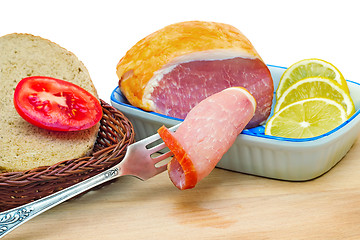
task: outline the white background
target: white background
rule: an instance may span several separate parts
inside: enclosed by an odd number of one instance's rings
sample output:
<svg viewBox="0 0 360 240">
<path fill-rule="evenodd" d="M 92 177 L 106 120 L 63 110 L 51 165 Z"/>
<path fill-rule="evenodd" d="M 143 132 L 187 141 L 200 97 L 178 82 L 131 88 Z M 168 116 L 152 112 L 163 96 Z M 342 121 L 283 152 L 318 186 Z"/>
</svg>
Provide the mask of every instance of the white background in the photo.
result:
<svg viewBox="0 0 360 240">
<path fill-rule="evenodd" d="M 360 81 L 360 46 L 360 9 L 356 1 L 345 0 L 331 1 L 302 0 L 298 1 L 279 1 L 275 0 L 263 1 L 228 1 L 224 0 L 210 1 L 183 0 L 113 1 L 78 1 L 74 0 L 50 1 L 30 0 L 26 1 L 8 0 L 1 0 L 0 23 L 0 36 L 14 32 L 38 35 L 48 39 L 75 53 L 88 69 L 101 98 L 110 103 L 110 93 L 117 86 L 116 65 L 129 48 L 142 38 L 155 31 L 165 26 L 176 22 L 192 20 L 201 20 L 221 22 L 230 24 L 242 31 L 253 44 L 265 62 L 269 64 L 287 67 L 299 60 L 312 57 L 324 59 L 334 64 L 348 80 Z"/>
</svg>

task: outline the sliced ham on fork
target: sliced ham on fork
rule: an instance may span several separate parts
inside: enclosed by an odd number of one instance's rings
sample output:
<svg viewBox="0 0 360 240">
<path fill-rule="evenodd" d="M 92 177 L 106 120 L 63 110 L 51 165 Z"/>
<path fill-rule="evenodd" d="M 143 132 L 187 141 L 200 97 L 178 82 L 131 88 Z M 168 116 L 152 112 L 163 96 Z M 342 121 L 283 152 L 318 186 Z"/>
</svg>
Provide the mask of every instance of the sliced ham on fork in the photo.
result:
<svg viewBox="0 0 360 240">
<path fill-rule="evenodd" d="M 168 169 L 169 177 L 176 187 L 182 190 L 192 188 L 202 179 L 208 175 L 215 167 L 222 157 L 228 150 L 245 127 L 255 114 L 256 104 L 255 98 L 244 88 L 240 87 L 230 87 L 203 100 L 191 110 L 176 132 L 171 132 L 164 125 L 157 131 L 174 156 L 168 164 Z"/>
</svg>

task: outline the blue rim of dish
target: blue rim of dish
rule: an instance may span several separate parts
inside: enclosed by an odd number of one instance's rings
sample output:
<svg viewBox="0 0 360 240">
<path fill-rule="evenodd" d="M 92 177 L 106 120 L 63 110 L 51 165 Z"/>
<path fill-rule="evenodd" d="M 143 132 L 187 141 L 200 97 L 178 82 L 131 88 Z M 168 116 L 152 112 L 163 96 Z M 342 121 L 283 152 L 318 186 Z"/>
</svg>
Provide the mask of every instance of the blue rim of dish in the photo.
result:
<svg viewBox="0 0 360 240">
<path fill-rule="evenodd" d="M 265 64 L 269 67 L 275 67 L 275 68 L 288 69 L 286 67 L 278 66 L 277 65 Z"/>
<path fill-rule="evenodd" d="M 275 140 L 281 141 L 296 142 L 301 142 L 314 141 L 324 137 L 328 136 L 342 128 L 350 122 L 360 114 L 360 109 L 355 112 L 352 116 L 343 123 L 337 127 L 330 131 L 324 134 L 315 137 L 309 138 L 304 138 L 298 139 L 292 138 L 288 138 L 273 136 L 264 134 L 265 126 L 260 126 L 249 129 L 244 129 L 241 134 L 258 137 Z M 128 103 L 126 99 L 119 90 L 119 85 L 112 92 L 111 97 L 111 101 L 123 106 L 130 108 L 149 114 L 172 120 L 183 121 L 183 119 L 176 118 L 168 116 L 158 113 L 145 111 Z M 267 65 L 267 66 L 285 69 L 287 68 L 274 65 Z M 346 80 L 346 81 L 360 86 L 360 84 L 354 81 Z M 115 95 L 122 99 L 127 102 L 119 102 Z"/>
</svg>

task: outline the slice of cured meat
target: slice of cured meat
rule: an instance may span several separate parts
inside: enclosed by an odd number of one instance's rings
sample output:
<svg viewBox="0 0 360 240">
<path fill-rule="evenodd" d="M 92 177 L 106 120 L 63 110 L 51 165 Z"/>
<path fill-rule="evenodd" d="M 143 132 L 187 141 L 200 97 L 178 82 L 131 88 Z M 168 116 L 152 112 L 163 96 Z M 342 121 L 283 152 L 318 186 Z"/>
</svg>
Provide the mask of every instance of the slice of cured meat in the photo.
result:
<svg viewBox="0 0 360 240">
<path fill-rule="evenodd" d="M 234 142 L 236 138 L 248 123 L 253 116 L 256 108 L 256 100 L 246 89 L 239 87 L 232 87 L 217 93 L 203 100 L 190 111 L 184 121 L 179 127 L 175 133 L 171 132 L 164 126 L 159 129 L 158 133 L 174 155 L 172 159 L 168 164 L 169 177 L 176 187 L 183 189 L 193 188 L 199 181 L 209 174 Z"/>
<path fill-rule="evenodd" d="M 119 78 L 119 85 L 123 94 L 132 105 L 147 111 L 153 111 L 173 117 L 184 119 L 190 109 L 209 96 L 230 87 L 237 86 L 246 88 L 255 98 L 258 104 L 254 117 L 245 128 L 255 127 L 266 121 L 270 114 L 274 88 L 272 78 L 269 70 L 251 43 L 240 31 L 231 25 L 213 22 L 195 21 L 190 21 L 170 25 L 153 33 L 136 43 L 117 64 L 117 74 Z"/>
</svg>

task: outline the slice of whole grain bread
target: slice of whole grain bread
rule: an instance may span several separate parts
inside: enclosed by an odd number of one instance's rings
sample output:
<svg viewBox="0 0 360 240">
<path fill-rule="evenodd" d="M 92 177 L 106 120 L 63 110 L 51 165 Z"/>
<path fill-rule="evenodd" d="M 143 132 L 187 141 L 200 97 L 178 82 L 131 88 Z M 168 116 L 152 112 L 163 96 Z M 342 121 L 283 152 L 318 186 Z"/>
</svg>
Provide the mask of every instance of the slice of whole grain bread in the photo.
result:
<svg viewBox="0 0 360 240">
<path fill-rule="evenodd" d="M 40 166 L 45 166 L 52 165 L 63 160 L 67 160 L 84 156 L 90 153 L 96 140 L 97 135 L 99 128 L 99 124 L 89 129 L 76 132 L 60 132 L 50 131 L 33 126 L 20 117 L 14 108 L 13 99 L 14 90 L 18 82 L 25 77 L 34 76 L 47 76 L 69 81 L 83 88 L 92 94 L 97 97 L 97 93 L 86 68 L 82 62 L 72 53 L 52 42 L 46 39 L 28 34 L 19 34 L 15 33 L 0 37 L 0 113 L 0 172 L 17 171 L 21 171 L 31 169 Z"/>
</svg>

